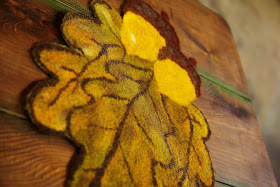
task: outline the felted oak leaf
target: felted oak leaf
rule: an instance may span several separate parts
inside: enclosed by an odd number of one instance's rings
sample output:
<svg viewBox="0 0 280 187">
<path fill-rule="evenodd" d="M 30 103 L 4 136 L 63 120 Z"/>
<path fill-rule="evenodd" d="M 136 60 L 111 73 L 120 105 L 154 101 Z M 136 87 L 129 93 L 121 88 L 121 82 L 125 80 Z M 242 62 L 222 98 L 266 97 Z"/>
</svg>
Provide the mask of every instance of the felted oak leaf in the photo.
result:
<svg viewBox="0 0 280 187">
<path fill-rule="evenodd" d="M 31 120 L 41 128 L 64 135 L 72 141 L 79 149 L 78 158 L 66 183 L 69 186 L 213 186 L 214 175 L 211 160 L 204 141 L 208 139 L 210 132 L 207 122 L 200 110 L 191 103 L 199 94 L 200 80 L 195 70 L 195 62 L 184 57 L 180 52 L 176 34 L 169 23 L 146 4 L 136 1 L 128 1 L 124 7 L 125 13 L 123 17 L 106 3 L 98 1 L 90 4 L 96 17 L 90 17 L 73 13 L 67 14 L 63 20 L 61 28 L 65 40 L 68 46 L 52 43 L 40 43 L 35 46 L 32 54 L 35 62 L 51 78 L 37 84 L 28 95 L 27 107 Z M 163 29 L 156 26 L 153 19 L 146 15 L 154 15 L 154 18 L 163 20 L 175 38 L 171 40 L 164 34 Z M 146 7 L 143 17 L 142 7 Z"/>
</svg>

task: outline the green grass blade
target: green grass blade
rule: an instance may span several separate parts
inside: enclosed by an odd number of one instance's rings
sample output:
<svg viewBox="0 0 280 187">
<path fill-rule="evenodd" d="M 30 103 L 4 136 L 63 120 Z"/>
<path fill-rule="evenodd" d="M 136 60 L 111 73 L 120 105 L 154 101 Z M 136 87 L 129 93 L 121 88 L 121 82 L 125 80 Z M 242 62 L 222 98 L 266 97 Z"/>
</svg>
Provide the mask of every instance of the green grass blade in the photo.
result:
<svg viewBox="0 0 280 187">
<path fill-rule="evenodd" d="M 68 13 L 69 12 L 76 12 L 87 15 L 91 15 L 91 14 L 90 10 L 78 3 L 74 0 L 42 0 L 42 1 L 51 6 L 57 10 Z"/>
<path fill-rule="evenodd" d="M 197 70 L 203 82 L 205 82 L 212 85 L 217 88 L 222 90 L 235 97 L 244 101 L 251 103 L 251 100 L 249 96 L 245 93 L 230 85 L 217 78 L 210 74 L 199 68 L 197 68 Z"/>
<path fill-rule="evenodd" d="M 0 108 L 0 112 L 2 112 L 16 117 L 22 119 L 26 119 L 28 118 L 24 115 L 20 114 L 16 112 L 11 111 L 3 108 Z"/>
</svg>

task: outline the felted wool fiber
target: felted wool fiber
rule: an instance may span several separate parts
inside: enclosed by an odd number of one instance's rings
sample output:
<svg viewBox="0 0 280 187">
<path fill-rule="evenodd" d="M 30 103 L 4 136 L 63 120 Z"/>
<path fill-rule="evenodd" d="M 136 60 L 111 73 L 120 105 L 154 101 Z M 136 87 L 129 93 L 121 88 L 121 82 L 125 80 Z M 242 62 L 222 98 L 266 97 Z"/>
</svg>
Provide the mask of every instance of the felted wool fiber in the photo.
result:
<svg viewBox="0 0 280 187">
<path fill-rule="evenodd" d="M 209 153 L 204 142 L 209 138 L 210 132 L 207 122 L 200 110 L 191 102 L 200 95 L 200 79 L 195 69 L 196 63 L 194 59 L 188 59 L 180 52 L 179 41 L 173 27 L 169 23 L 165 13 L 159 15 L 148 5 L 141 1 L 129 0 L 123 7 L 124 13 L 123 17 L 106 3 L 101 1 L 93 1 L 90 5 L 96 17 L 90 17 L 74 13 L 69 13 L 64 17 L 61 29 L 64 38 L 68 46 L 54 43 L 40 43 L 35 46 L 32 54 L 35 62 L 50 78 L 37 84 L 28 95 L 27 107 L 31 120 L 42 129 L 63 135 L 70 139 L 79 149 L 77 158 L 67 179 L 67 186 L 196 186 L 214 186 L 214 174 Z"/>
</svg>

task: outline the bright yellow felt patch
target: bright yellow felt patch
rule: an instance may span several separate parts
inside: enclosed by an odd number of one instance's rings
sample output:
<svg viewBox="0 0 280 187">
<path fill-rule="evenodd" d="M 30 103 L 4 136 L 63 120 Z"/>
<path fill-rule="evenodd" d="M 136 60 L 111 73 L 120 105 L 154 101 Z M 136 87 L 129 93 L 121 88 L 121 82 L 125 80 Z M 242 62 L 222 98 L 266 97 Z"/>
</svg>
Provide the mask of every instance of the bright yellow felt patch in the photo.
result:
<svg viewBox="0 0 280 187">
<path fill-rule="evenodd" d="M 131 12 L 126 12 L 123 18 L 123 24 L 121 28 L 121 40 L 122 42 L 125 47 L 127 54 L 130 54 L 138 56 L 141 58 L 153 61 L 157 60 L 158 55 L 161 48 L 166 46 L 165 40 L 153 26 L 143 18 L 140 16 Z"/>
<path fill-rule="evenodd" d="M 196 97 L 195 88 L 189 76 L 187 71 L 182 68 L 177 64 L 171 60 L 170 59 L 166 59 L 166 60 L 157 61 L 154 66 L 154 72 L 155 78 L 158 84 L 158 88 L 161 93 L 169 97 L 176 102 L 184 106 L 188 106 L 192 100 L 193 101 Z"/>
</svg>

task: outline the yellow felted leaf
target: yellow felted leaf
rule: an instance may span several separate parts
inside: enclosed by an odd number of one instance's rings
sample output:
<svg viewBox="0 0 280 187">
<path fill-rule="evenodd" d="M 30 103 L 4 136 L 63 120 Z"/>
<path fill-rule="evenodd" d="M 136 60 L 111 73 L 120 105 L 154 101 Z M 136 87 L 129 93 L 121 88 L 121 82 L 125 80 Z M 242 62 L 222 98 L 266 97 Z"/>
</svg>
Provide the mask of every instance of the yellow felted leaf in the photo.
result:
<svg viewBox="0 0 280 187">
<path fill-rule="evenodd" d="M 141 58 L 153 61 L 157 60 L 158 55 L 161 48 L 166 46 L 165 40 L 153 26 L 143 18 L 140 16 L 131 12 L 126 12 L 126 13 L 123 18 L 123 23 L 121 29 L 121 40 L 123 44 L 125 47 L 127 54 L 130 54 L 138 56 Z"/>
<path fill-rule="evenodd" d="M 30 107 L 30 114 L 35 118 L 38 123 L 43 124 L 49 128 L 61 132 L 65 132 L 67 125 L 67 117 L 69 113 L 73 107 L 82 105 L 87 103 L 90 99 L 90 97 L 82 91 L 81 87 L 77 86 L 76 82 L 69 83 L 66 88 L 66 81 L 60 81 L 55 87 L 50 84 L 46 84 L 47 86 L 40 90 L 40 92 L 35 96 L 34 96 L 32 105 L 28 107 Z"/>
<path fill-rule="evenodd" d="M 163 94 L 169 97 L 176 102 L 184 106 L 188 106 L 196 97 L 195 88 L 189 76 L 187 71 L 182 68 L 177 64 L 171 60 L 170 59 L 166 59 L 166 60 L 157 61 L 154 66 L 154 70 L 155 78 L 158 84 L 159 91 Z"/>
<path fill-rule="evenodd" d="M 117 37 L 120 38 L 120 30 L 122 23 L 122 19 L 117 11 L 116 11 L 107 4 L 105 3 L 99 4 L 101 3 L 96 3 L 94 0 L 93 3 L 91 5 L 92 8 L 95 12 L 102 23 L 106 24 Z"/>
<path fill-rule="evenodd" d="M 121 44 L 119 40 L 116 36 L 111 30 L 106 23 L 100 23 L 102 24 L 97 23 L 97 20 L 91 18 L 86 16 L 74 13 L 70 13 L 65 16 L 61 28 L 65 39 L 68 44 L 69 45 L 82 51 L 87 59 L 92 60 L 98 56 L 101 51 L 104 44 L 111 46 L 117 47 L 117 46 L 121 47 Z"/>
<path fill-rule="evenodd" d="M 70 79 L 74 77 L 75 75 L 81 71 L 83 67 L 88 61 L 76 50 L 74 50 L 62 45 L 53 43 L 44 43 L 42 44 L 38 44 L 34 49 L 33 53 L 34 59 L 38 64 L 46 73 L 55 75 L 59 77 L 59 79 Z"/>
<path fill-rule="evenodd" d="M 32 100 L 32 104 L 27 106 L 33 118 L 35 118 L 38 123 L 43 124 L 54 130 L 59 131 L 65 131 L 67 124 L 66 118 L 72 107 L 80 105 L 85 104 L 90 100 L 90 97 L 82 91 L 80 86 L 78 84 L 78 80 L 76 80 L 76 75 L 81 72 L 83 67 L 87 62 L 84 57 L 79 54 L 78 52 L 57 44 L 42 44 L 37 46 L 33 52 L 34 54 L 34 59 L 43 70 L 56 78 L 56 80 L 49 81 L 41 83 L 39 86 L 44 86 L 38 94 L 34 95 L 30 92 L 29 96 Z"/>
<path fill-rule="evenodd" d="M 204 117 L 197 107 L 191 104 L 187 108 L 174 104 L 174 102 L 166 98 L 165 103 L 166 109 L 170 116 L 171 121 L 175 126 L 178 131 L 178 137 L 176 141 L 172 136 L 167 140 L 170 145 L 171 151 L 175 159 L 179 163 L 176 165 L 180 166 L 180 164 L 188 164 L 188 169 L 185 180 L 180 182 L 186 186 L 192 186 L 193 181 L 195 181 L 198 176 L 200 180 L 196 182 L 201 186 L 209 186 L 213 185 L 213 175 L 214 175 L 210 158 L 209 154 L 203 141 L 208 138 L 209 134 L 209 128 L 207 123 Z M 183 147 L 187 147 L 189 149 L 183 149 Z"/>
<path fill-rule="evenodd" d="M 50 79 L 41 82 L 31 90 L 28 96 L 27 108 L 32 121 L 42 128 L 61 133 L 71 140 L 79 149 L 79 156 L 72 168 L 72 175 L 67 179 L 66 186 L 209 186 L 213 186 L 214 175 L 211 160 L 204 142 L 209 136 L 209 127 L 201 111 L 191 103 L 196 97 L 195 88 L 187 71 L 170 59 L 158 60 L 159 49 L 166 46 L 165 40 L 151 24 L 139 15 L 131 12 L 126 12 L 122 20 L 119 14 L 104 2 L 97 1 L 91 4 L 93 10 L 98 17 L 94 18 L 71 13 L 65 16 L 61 29 L 64 37 L 69 47 L 57 44 L 43 43 L 34 47 L 33 56 L 35 61 L 43 71 L 50 75 Z"/>
</svg>

